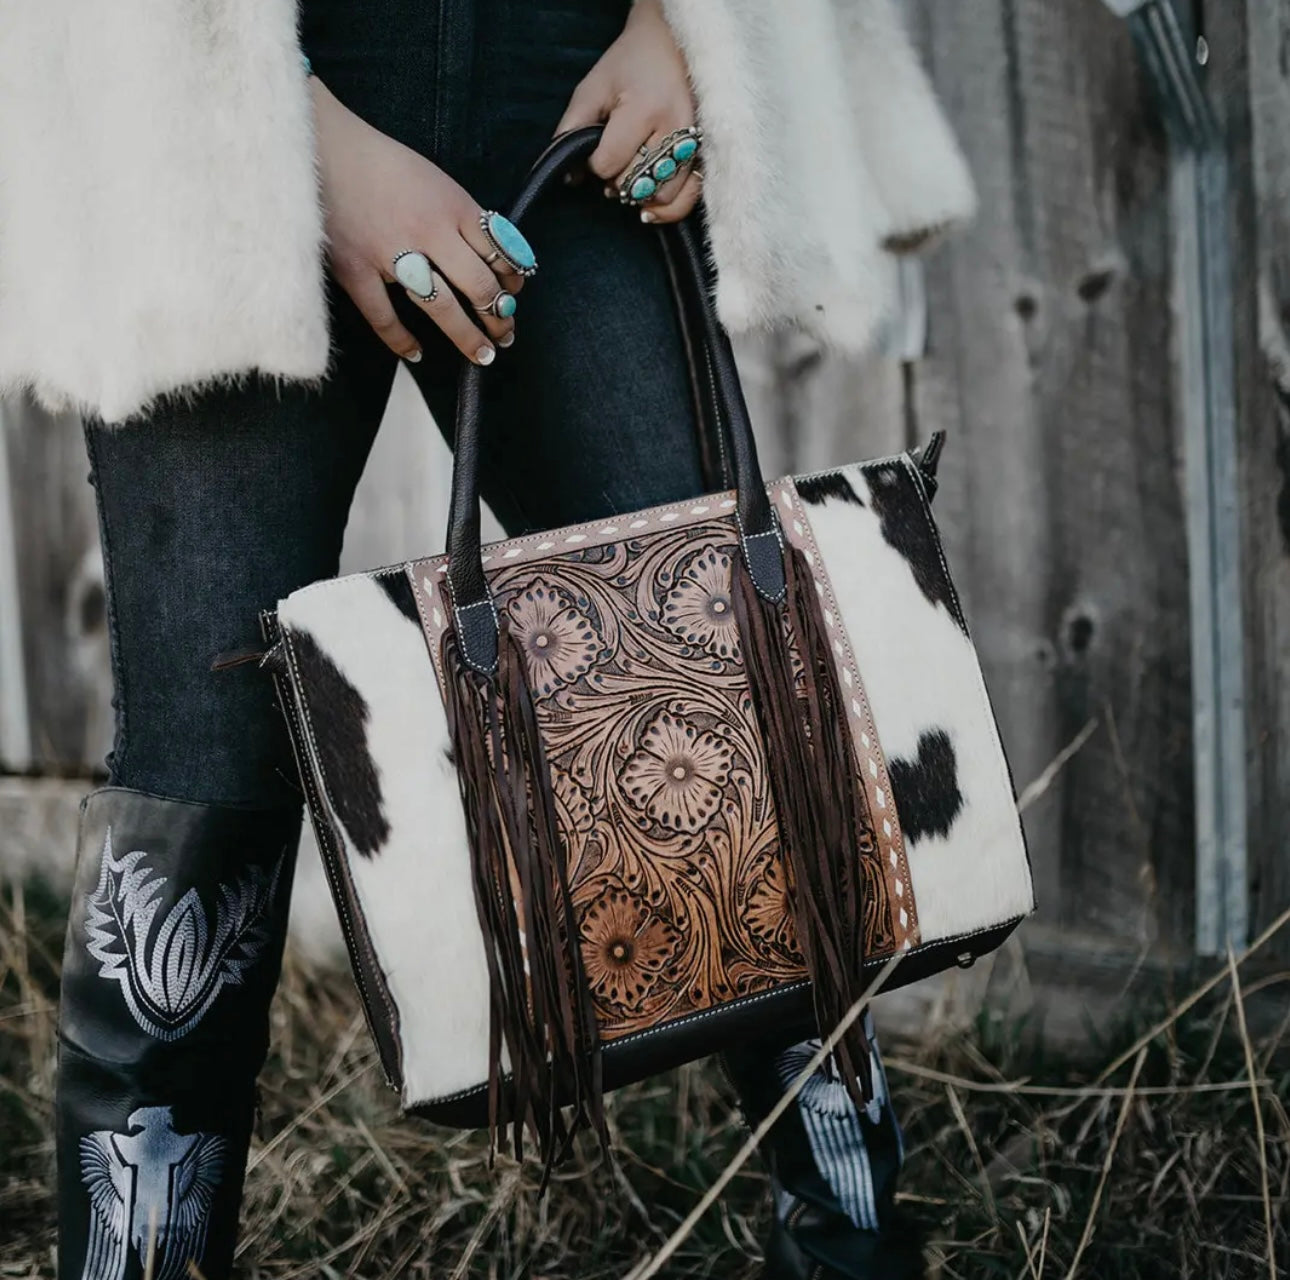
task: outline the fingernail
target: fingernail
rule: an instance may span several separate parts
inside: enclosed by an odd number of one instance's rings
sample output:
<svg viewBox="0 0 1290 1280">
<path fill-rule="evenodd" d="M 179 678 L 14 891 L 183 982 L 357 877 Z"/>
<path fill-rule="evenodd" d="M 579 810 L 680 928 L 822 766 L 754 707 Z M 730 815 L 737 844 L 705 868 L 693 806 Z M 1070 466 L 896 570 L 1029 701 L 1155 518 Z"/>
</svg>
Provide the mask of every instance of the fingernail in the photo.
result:
<svg viewBox="0 0 1290 1280">
<path fill-rule="evenodd" d="M 419 363 L 422 359 L 422 351 L 418 349 L 409 353 L 405 353 L 404 358 L 408 363 Z"/>
<path fill-rule="evenodd" d="M 496 353 L 494 348 L 490 346 L 484 346 L 479 349 L 476 354 L 476 361 L 481 365 L 486 366 L 492 363 L 495 358 Z"/>
<path fill-rule="evenodd" d="M 512 346 L 515 340 L 514 331 L 497 339 L 497 346 L 501 348 L 506 349 Z"/>
<path fill-rule="evenodd" d="M 655 214 L 649 210 L 641 210 L 640 219 L 642 222 L 647 224 L 655 221 Z"/>
<path fill-rule="evenodd" d="M 616 197 L 617 193 L 614 187 L 607 184 L 603 190 L 604 195 L 608 198 Z"/>
</svg>

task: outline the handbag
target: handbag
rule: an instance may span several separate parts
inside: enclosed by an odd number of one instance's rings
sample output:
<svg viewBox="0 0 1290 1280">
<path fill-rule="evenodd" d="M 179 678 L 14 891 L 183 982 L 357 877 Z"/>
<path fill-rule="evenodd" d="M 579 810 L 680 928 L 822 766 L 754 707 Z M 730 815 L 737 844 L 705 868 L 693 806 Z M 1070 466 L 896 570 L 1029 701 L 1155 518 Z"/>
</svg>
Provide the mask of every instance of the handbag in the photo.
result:
<svg viewBox="0 0 1290 1280">
<path fill-rule="evenodd" d="M 734 479 L 729 491 L 481 547 L 478 480 L 483 372 L 468 364 L 461 378 L 446 553 L 304 587 L 263 618 L 269 654 L 323 860 L 382 1067 L 406 1110 L 452 1126 L 512 1130 L 517 1154 L 528 1131 L 549 1161 L 582 1124 L 604 1132 L 603 1092 L 744 1041 L 801 1038 L 836 1026 L 879 966 L 901 954 L 889 986 L 914 981 L 996 949 L 1034 907 L 1031 873 L 1009 772 L 978 663 L 930 509 L 941 435 L 921 451 L 765 484 L 730 344 L 715 315 L 693 226 L 658 230 L 677 297 L 705 440 Z M 558 138 L 534 167 L 510 215 L 517 224 L 546 188 L 597 144 L 598 128 Z M 859 1033 L 838 1044 L 837 1065 L 860 1101 L 871 1095 L 868 1052 Z"/>
</svg>

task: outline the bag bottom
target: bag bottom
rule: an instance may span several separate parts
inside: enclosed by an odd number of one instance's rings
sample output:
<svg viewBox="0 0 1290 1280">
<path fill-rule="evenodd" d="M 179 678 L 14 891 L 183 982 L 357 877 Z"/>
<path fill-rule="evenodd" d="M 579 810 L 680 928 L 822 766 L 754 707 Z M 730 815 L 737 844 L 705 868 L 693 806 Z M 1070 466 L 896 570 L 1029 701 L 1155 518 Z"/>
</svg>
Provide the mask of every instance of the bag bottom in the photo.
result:
<svg viewBox="0 0 1290 1280">
<path fill-rule="evenodd" d="M 802 981 L 771 992 L 751 996 L 610 1042 L 601 1049 L 605 1092 L 675 1069 L 688 1062 L 738 1046 L 763 1043 L 770 1049 L 780 1049 L 819 1034 L 809 982 Z M 966 935 L 940 940 L 911 950 L 895 970 L 884 990 L 893 990 L 956 966 L 969 967 L 979 958 L 999 948 L 1025 917 L 1018 916 L 1001 924 Z M 461 1129 L 483 1129 L 489 1124 L 487 1083 L 481 1084 L 447 1097 L 404 1103 L 404 1113 L 444 1126 Z M 877 972 L 887 959 L 874 959 L 865 968 Z"/>
</svg>

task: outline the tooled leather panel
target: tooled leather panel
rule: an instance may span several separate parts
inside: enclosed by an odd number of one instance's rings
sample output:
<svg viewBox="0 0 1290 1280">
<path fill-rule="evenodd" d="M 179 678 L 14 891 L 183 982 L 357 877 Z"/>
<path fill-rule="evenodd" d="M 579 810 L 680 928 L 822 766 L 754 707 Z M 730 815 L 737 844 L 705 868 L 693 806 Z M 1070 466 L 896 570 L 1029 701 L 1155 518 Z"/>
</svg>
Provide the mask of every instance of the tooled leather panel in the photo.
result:
<svg viewBox="0 0 1290 1280">
<path fill-rule="evenodd" d="M 741 998 L 800 981 L 806 976 L 795 938 L 763 749 L 744 671 L 730 596 L 732 560 L 739 550 L 729 499 L 712 498 L 693 506 L 622 517 L 622 522 L 539 535 L 489 549 L 489 582 L 498 611 L 505 611 L 525 652 L 565 844 L 587 975 L 605 1042 Z M 861 869 L 869 892 L 863 927 L 868 955 L 889 955 L 905 942 L 885 865 L 889 841 L 876 840 Z M 408 565 L 431 654 L 442 679 L 440 648 L 451 610 L 441 572 L 441 558 Z"/>
</svg>

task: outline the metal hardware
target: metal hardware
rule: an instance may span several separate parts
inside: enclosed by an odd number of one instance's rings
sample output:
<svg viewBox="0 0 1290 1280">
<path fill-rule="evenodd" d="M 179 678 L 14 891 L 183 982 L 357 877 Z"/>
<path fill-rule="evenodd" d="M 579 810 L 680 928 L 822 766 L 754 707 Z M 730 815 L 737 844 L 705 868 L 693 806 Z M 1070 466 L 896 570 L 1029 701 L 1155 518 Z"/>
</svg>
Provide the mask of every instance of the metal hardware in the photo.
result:
<svg viewBox="0 0 1290 1280">
<path fill-rule="evenodd" d="M 1171 142 L 1171 194 L 1175 231 L 1174 279 L 1179 305 L 1181 383 L 1189 555 L 1196 830 L 1196 952 L 1221 955 L 1228 943 L 1239 949 L 1246 943 L 1248 926 L 1246 780 L 1243 670 L 1244 652 L 1240 566 L 1232 282 L 1228 219 L 1229 163 L 1222 127 L 1212 110 L 1196 69 L 1210 58 L 1204 38 L 1189 39 L 1171 0 L 1104 0 L 1108 7 L 1128 20 L 1138 51 L 1154 85 Z"/>
<path fill-rule="evenodd" d="M 976 960 L 976 955 L 970 951 L 965 951 L 957 956 L 955 962 L 958 967 L 965 969 L 972 967 Z"/>
</svg>

